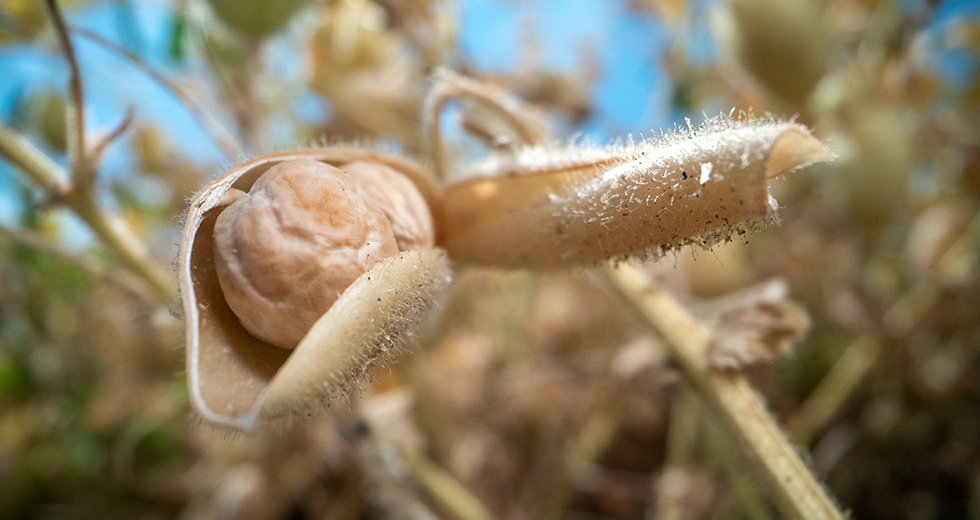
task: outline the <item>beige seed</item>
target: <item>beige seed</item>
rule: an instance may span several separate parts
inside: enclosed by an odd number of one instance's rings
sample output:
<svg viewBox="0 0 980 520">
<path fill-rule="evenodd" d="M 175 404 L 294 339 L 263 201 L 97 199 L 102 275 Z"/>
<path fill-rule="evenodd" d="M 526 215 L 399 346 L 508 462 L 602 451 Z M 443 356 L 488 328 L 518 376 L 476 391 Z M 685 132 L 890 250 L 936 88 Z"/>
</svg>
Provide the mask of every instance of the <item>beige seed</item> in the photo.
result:
<svg viewBox="0 0 980 520">
<path fill-rule="evenodd" d="M 283 348 L 294 348 L 310 328 L 331 306 L 350 284 L 379 261 L 396 253 L 398 249 L 392 226 L 382 209 L 365 190 L 359 188 L 348 174 L 333 166 L 310 159 L 295 159 L 280 163 L 261 175 L 249 191 L 225 209 L 218 217 L 214 232 L 215 263 L 218 279 L 226 301 L 247 331 L 258 338 Z"/>
<path fill-rule="evenodd" d="M 391 223 L 399 250 L 418 250 L 432 248 L 434 244 L 434 229 L 432 216 L 424 197 L 407 177 L 388 166 L 375 162 L 360 161 L 343 165 L 341 169 L 352 177 L 354 182 L 376 202 Z"/>
</svg>

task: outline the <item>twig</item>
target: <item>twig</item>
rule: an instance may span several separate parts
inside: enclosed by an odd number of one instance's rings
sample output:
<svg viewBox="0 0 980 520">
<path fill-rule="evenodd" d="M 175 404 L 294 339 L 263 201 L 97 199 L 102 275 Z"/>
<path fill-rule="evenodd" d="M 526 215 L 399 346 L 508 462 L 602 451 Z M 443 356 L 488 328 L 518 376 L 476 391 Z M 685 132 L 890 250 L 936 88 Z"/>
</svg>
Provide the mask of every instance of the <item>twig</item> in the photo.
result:
<svg viewBox="0 0 980 520">
<path fill-rule="evenodd" d="M 450 474 L 433 463 L 421 457 L 413 456 L 403 453 L 404 459 L 407 463 L 412 474 L 419 482 L 438 503 L 460 520 L 493 520 L 492 516 L 475 496 Z"/>
<path fill-rule="evenodd" d="M 457 74 L 447 69 L 441 68 L 434 73 L 435 85 L 427 97 L 423 111 L 424 119 L 424 133 L 429 144 L 435 177 L 441 180 L 446 180 L 446 166 L 444 144 L 442 140 L 441 115 L 450 102 L 460 100 L 471 101 L 502 117 L 523 144 L 531 145 L 543 143 L 546 139 L 548 134 L 544 116 L 536 109 L 507 93 L 493 90 L 481 83 Z"/>
<path fill-rule="evenodd" d="M 93 162 L 98 163 L 108 147 L 116 141 L 120 137 L 131 127 L 134 117 L 135 112 L 132 108 L 128 108 L 121 122 L 109 133 L 99 140 L 93 150 Z"/>
<path fill-rule="evenodd" d="M 697 324 L 685 309 L 664 291 L 652 290 L 649 278 L 640 270 L 624 264 L 607 270 L 607 274 L 621 293 L 639 310 L 644 317 L 666 340 L 687 381 L 706 404 L 719 423 L 745 453 L 750 464 L 763 480 L 784 517 L 795 519 L 843 519 L 842 514 L 805 466 L 795 450 L 769 414 L 759 397 L 740 373 L 733 371 L 721 371 L 710 368 L 707 361 L 706 352 L 710 339 L 709 332 Z"/>
<path fill-rule="evenodd" d="M 262 76 L 262 42 L 258 40 L 252 40 L 245 43 L 245 62 L 242 68 L 234 70 L 232 89 L 233 109 L 238 128 L 239 138 L 247 150 L 261 149 L 260 136 L 260 124 L 264 116 L 265 110 L 256 87 Z"/>
<path fill-rule="evenodd" d="M 94 184 L 95 176 L 94 166 L 89 159 L 85 136 L 86 120 L 85 114 L 84 95 L 80 69 L 77 60 L 74 47 L 69 35 L 69 31 L 62 14 L 57 0 L 44 0 L 70 70 L 69 90 L 72 102 L 71 123 L 70 155 L 73 161 L 73 178 L 72 187 L 76 190 L 90 190 Z"/>
<path fill-rule="evenodd" d="M 874 337 L 859 337 L 851 343 L 830 369 L 788 423 L 788 429 L 798 442 L 809 443 L 816 432 L 825 428 L 854 394 L 867 373 L 875 366 L 882 352 L 881 346 L 883 339 Z M 976 213 L 969 225 L 946 251 L 936 260 L 932 276 L 919 279 L 910 289 L 894 301 L 885 313 L 881 321 L 885 333 L 892 337 L 903 337 L 913 330 L 928 310 L 935 306 L 941 295 L 936 284 L 958 284 L 968 276 L 980 257 L 980 213 Z"/>
<path fill-rule="evenodd" d="M 0 155 L 25 173 L 37 186 L 53 195 L 73 210 L 93 231 L 105 245 L 119 256 L 123 265 L 146 281 L 154 290 L 161 303 L 167 303 L 175 291 L 168 278 L 150 258 L 144 244 L 115 218 L 108 215 L 97 205 L 95 191 L 96 169 L 94 159 L 86 145 L 84 95 L 80 70 L 67 25 L 56 0 L 44 0 L 70 70 L 70 91 L 73 109 L 69 127 L 72 132 L 71 140 L 72 176 L 70 180 L 58 166 L 26 139 L 0 125 Z M 119 131 L 123 131 L 126 126 L 125 121 Z M 111 142 L 112 134 L 105 143 Z"/>
<path fill-rule="evenodd" d="M 656 496 L 655 505 L 647 511 L 647 518 L 659 520 L 676 520 L 691 517 L 685 516 L 686 508 L 683 493 L 676 493 L 673 484 L 667 480 L 688 472 L 697 447 L 698 419 L 697 404 L 683 388 L 673 399 L 668 426 L 664 469 L 659 479 L 654 479 Z"/>
<path fill-rule="evenodd" d="M 10 228 L 0 225 L 0 235 L 6 236 L 10 240 L 41 251 L 56 257 L 64 262 L 78 266 L 95 276 L 113 284 L 119 288 L 141 299 L 152 300 L 152 296 L 148 295 L 145 285 L 127 272 L 110 269 L 81 255 L 70 254 L 38 234 L 23 230 Z"/>
<path fill-rule="evenodd" d="M 337 429 L 341 434 L 357 447 L 364 460 L 369 477 L 384 495 L 387 505 L 404 509 L 398 517 L 436 517 L 427 509 L 419 511 L 420 502 L 415 490 L 421 488 L 445 511 L 458 520 L 493 520 L 492 516 L 478 498 L 451 474 L 415 450 L 409 448 L 398 440 L 382 438 L 362 413 L 359 424 L 351 424 L 349 428 Z M 413 515 L 411 509 L 418 514 Z"/>
<path fill-rule="evenodd" d="M 850 344 L 799 408 L 798 412 L 787 421 L 787 430 L 797 442 L 808 445 L 816 434 L 825 428 L 854 394 L 867 373 L 876 363 L 880 354 L 880 341 L 872 337 L 861 337 Z"/>
<path fill-rule="evenodd" d="M 773 512 L 769 503 L 765 499 L 765 491 L 759 489 L 751 479 L 746 479 L 743 470 L 744 462 L 737 450 L 732 450 L 732 442 L 724 433 L 717 423 L 710 420 L 702 421 L 705 426 L 706 437 L 705 442 L 710 457 L 720 465 L 729 482 L 743 512 L 743 516 L 755 520 L 771 520 Z M 705 417 L 702 412 L 701 417 Z"/>
<path fill-rule="evenodd" d="M 156 70 L 140 56 L 92 31 L 77 27 L 70 27 L 71 32 L 79 36 L 87 39 L 101 46 L 108 51 L 119 55 L 127 60 L 151 79 L 180 100 L 205 132 L 215 143 L 219 147 L 226 159 L 236 162 L 243 154 L 241 148 L 229 136 L 228 132 L 218 123 L 178 85 Z"/>
<path fill-rule="evenodd" d="M 149 257 L 143 244 L 124 227 L 115 222 L 99 208 L 90 190 L 82 190 L 72 189 L 63 170 L 25 138 L 0 125 L 0 156 L 25 173 L 40 189 L 56 194 L 87 224 L 106 246 L 118 255 L 123 265 L 146 281 L 152 288 L 161 303 L 167 303 L 174 293 L 174 289 L 168 278 Z"/>
<path fill-rule="evenodd" d="M 70 189 L 70 184 L 67 173 L 44 153 L 39 150 L 25 138 L 0 125 L 0 156 L 25 173 L 35 185 L 55 196 L 65 196 Z"/>
<path fill-rule="evenodd" d="M 855 340 L 838 359 L 800 408 L 800 412 L 791 419 L 790 430 L 800 442 L 808 442 L 816 432 L 826 427 L 850 398 L 881 355 L 881 338 L 863 337 Z M 885 333 L 893 337 L 903 337 L 913 330 L 924 314 L 935 305 L 941 295 L 936 284 L 959 284 L 976 264 L 980 249 L 980 213 L 974 215 L 971 223 L 935 263 L 932 277 L 923 277 L 893 303 L 885 313 L 882 322 Z"/>
</svg>

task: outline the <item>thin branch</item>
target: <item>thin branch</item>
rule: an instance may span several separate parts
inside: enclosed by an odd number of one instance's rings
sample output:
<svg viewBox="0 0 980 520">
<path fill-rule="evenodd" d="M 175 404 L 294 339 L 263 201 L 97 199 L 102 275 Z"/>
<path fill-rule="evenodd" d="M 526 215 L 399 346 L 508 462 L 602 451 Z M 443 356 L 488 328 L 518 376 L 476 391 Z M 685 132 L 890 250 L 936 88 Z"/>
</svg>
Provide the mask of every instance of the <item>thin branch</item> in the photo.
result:
<svg viewBox="0 0 980 520">
<path fill-rule="evenodd" d="M 94 184 L 95 176 L 94 167 L 89 159 L 85 136 L 86 120 L 85 114 L 84 95 L 80 69 L 73 44 L 70 38 L 68 28 L 65 22 L 57 0 L 44 0 L 70 70 L 69 90 L 72 103 L 70 151 L 73 162 L 73 179 L 72 188 L 78 190 L 90 190 Z"/>
<path fill-rule="evenodd" d="M 152 301 L 153 297 L 147 294 L 147 288 L 142 282 L 127 272 L 109 268 L 83 256 L 69 253 L 38 234 L 20 229 L 13 229 L 0 225 L 0 235 L 5 236 L 10 240 L 57 257 L 61 261 L 80 267 L 96 277 L 104 280 L 141 299 Z"/>
<path fill-rule="evenodd" d="M 123 265 L 146 281 L 153 289 L 161 303 L 167 303 L 174 293 L 174 288 L 167 275 L 150 258 L 143 243 L 116 219 L 106 215 L 96 203 L 91 190 L 72 190 L 63 170 L 25 138 L 0 125 L 0 156 L 25 173 L 27 177 L 41 189 L 60 195 L 60 199 L 84 221 L 107 247 L 118 255 Z"/>
<path fill-rule="evenodd" d="M 772 520 L 773 512 L 770 503 L 764 498 L 768 495 L 767 490 L 760 489 L 753 480 L 744 478 L 744 462 L 737 450 L 733 450 L 732 442 L 718 423 L 705 415 L 702 410 L 700 416 L 706 432 L 705 445 L 712 460 L 716 461 L 727 478 L 743 512 L 743 517 L 755 520 Z M 691 401 L 695 400 L 693 395 L 688 392 Z"/>
<path fill-rule="evenodd" d="M 70 189 L 70 184 L 67 173 L 58 165 L 25 138 L 0 124 L 0 156 L 27 175 L 30 180 L 39 188 L 55 196 L 64 196 Z"/>
<path fill-rule="evenodd" d="M 875 366 L 883 352 L 882 345 L 883 339 L 879 337 L 858 337 L 844 351 L 788 423 L 788 429 L 797 441 L 808 444 L 817 433 L 826 428 L 855 394 L 866 376 Z M 970 274 L 980 258 L 980 213 L 975 213 L 969 225 L 943 254 L 937 259 L 929 277 L 922 277 L 906 292 L 895 300 L 885 313 L 881 321 L 884 332 L 892 337 L 903 337 L 913 331 L 926 313 L 935 306 L 941 297 L 940 286 L 960 283 Z"/>
<path fill-rule="evenodd" d="M 448 472 L 430 461 L 420 456 L 411 456 L 403 451 L 402 455 L 409 468 L 411 473 L 437 503 L 459 520 L 492 520 L 493 516 L 478 499 L 467 488 Z"/>
<path fill-rule="evenodd" d="M 108 51 L 116 54 L 129 61 L 132 65 L 181 101 L 196 121 L 220 149 L 225 158 L 231 161 L 237 161 L 243 154 L 242 150 L 234 140 L 229 137 L 229 133 L 178 85 L 156 70 L 140 56 L 92 31 L 77 27 L 70 27 L 71 32 L 101 46 Z"/>
<path fill-rule="evenodd" d="M 428 142 L 435 176 L 442 181 L 446 181 L 446 165 L 444 144 L 442 138 L 441 115 L 450 102 L 460 100 L 471 101 L 502 117 L 522 144 L 531 145 L 543 143 L 547 138 L 548 132 L 546 120 L 539 110 L 505 92 L 493 89 L 480 82 L 455 73 L 445 68 L 436 69 L 434 76 L 435 84 L 427 97 L 423 111 L 424 134 Z"/>
<path fill-rule="evenodd" d="M 667 432 L 665 461 L 663 470 L 658 478 L 654 479 L 655 485 L 656 500 L 651 501 L 651 508 L 648 512 L 647 518 L 661 520 L 673 520 L 686 518 L 690 516 L 683 492 L 678 493 L 674 479 L 682 479 L 692 471 L 692 463 L 698 451 L 698 404 L 688 391 L 682 390 L 673 396 Z"/>
<path fill-rule="evenodd" d="M 859 337 L 847 347 L 796 412 L 787 422 L 787 430 L 796 441 L 808 445 L 812 442 L 814 436 L 826 428 L 855 394 L 868 372 L 874 368 L 882 351 L 880 339 L 872 337 Z"/>
<path fill-rule="evenodd" d="M 792 519 L 843 519 L 842 514 L 804 464 L 766 409 L 762 400 L 738 371 L 723 371 L 710 368 L 706 354 L 711 337 L 709 331 L 695 322 L 688 312 L 665 291 L 653 289 L 649 277 L 638 269 L 622 264 L 617 268 L 611 268 L 606 272 L 616 287 L 641 313 L 651 326 L 665 338 L 687 381 L 705 403 L 720 425 L 743 451 L 751 465 L 767 487 L 784 517 Z"/>
<path fill-rule="evenodd" d="M 124 134 L 131 126 L 134 118 L 135 112 L 132 108 L 128 108 L 125 113 L 124 117 L 120 123 L 108 134 L 103 137 L 95 146 L 93 152 L 93 162 L 98 163 L 108 147 Z"/>
</svg>

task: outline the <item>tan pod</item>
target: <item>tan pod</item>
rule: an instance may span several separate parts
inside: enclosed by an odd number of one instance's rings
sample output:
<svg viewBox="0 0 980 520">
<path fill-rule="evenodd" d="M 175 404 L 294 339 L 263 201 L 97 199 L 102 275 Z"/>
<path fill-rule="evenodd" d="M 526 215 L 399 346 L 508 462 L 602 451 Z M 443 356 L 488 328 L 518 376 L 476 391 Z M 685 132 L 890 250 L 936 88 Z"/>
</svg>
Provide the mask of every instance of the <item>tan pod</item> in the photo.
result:
<svg viewBox="0 0 980 520">
<path fill-rule="evenodd" d="M 191 202 L 180 245 L 178 271 L 187 331 L 187 368 L 191 403 L 204 420 L 252 431 L 262 422 L 309 414 L 326 407 L 330 400 L 345 397 L 375 363 L 388 357 L 408 343 L 428 313 L 436 307 L 452 276 L 445 252 L 433 248 L 403 251 L 384 259 L 356 279 L 304 335 L 293 351 L 279 348 L 248 333 L 225 300 L 216 272 L 213 233 L 217 217 L 229 204 L 228 194 L 236 190 L 247 192 L 261 175 L 279 163 L 300 158 L 312 159 L 336 166 L 364 161 L 384 164 L 409 178 L 429 204 L 436 205 L 436 192 L 423 171 L 407 163 L 385 158 L 364 150 L 330 148 L 302 150 L 265 155 L 234 168 L 207 185 Z"/>
</svg>

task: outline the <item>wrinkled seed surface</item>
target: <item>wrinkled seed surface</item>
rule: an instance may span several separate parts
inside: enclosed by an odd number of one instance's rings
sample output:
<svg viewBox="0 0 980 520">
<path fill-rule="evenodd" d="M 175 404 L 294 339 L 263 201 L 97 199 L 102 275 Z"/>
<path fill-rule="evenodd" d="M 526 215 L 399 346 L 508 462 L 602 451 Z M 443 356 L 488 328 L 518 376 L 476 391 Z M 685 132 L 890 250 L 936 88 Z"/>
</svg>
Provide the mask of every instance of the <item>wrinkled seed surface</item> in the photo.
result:
<svg viewBox="0 0 980 520">
<path fill-rule="evenodd" d="M 216 271 L 227 302 L 245 329 L 258 338 L 284 348 L 294 348 L 316 320 L 323 315 L 350 284 L 380 260 L 397 252 L 398 248 L 393 228 L 381 206 L 345 172 L 333 166 L 309 159 L 295 159 L 275 165 L 258 179 L 251 190 L 225 209 L 218 217 L 214 234 Z"/>
<path fill-rule="evenodd" d="M 399 250 L 416 250 L 434 247 L 434 229 L 432 217 L 426 202 L 422 195 L 408 178 L 389 167 L 382 164 L 361 161 L 342 165 L 341 169 L 353 177 L 354 182 L 378 204 L 391 223 Z"/>
</svg>

